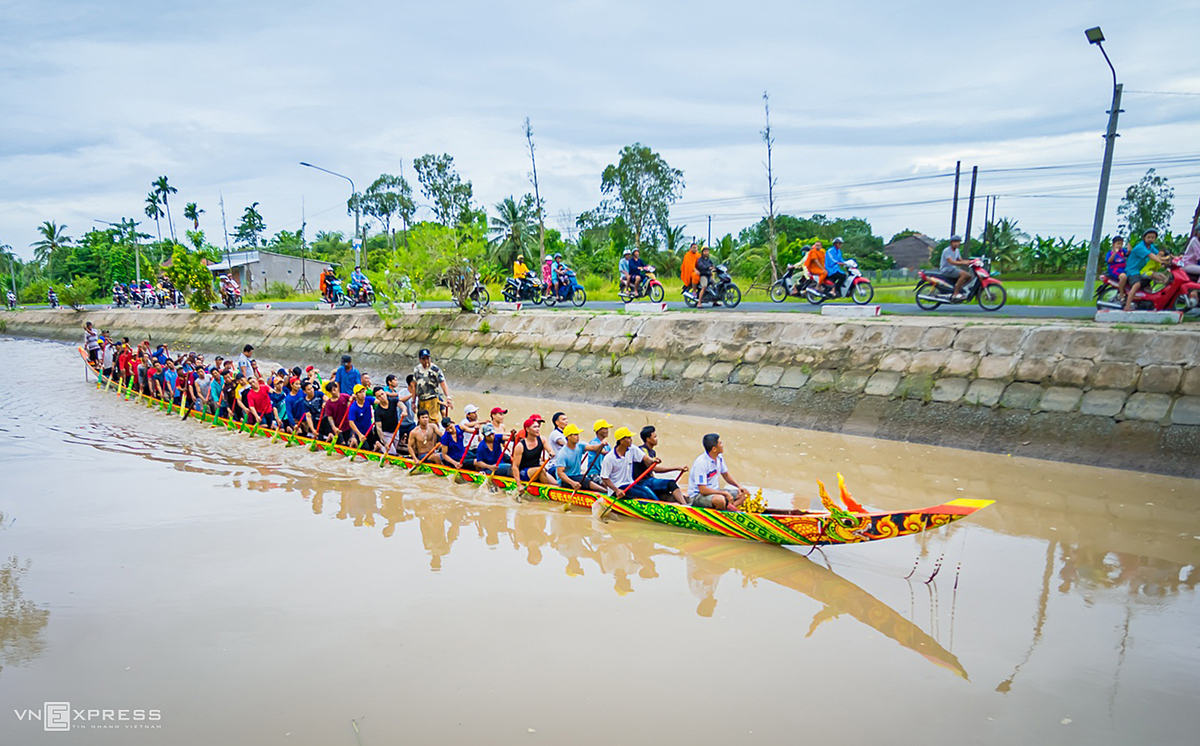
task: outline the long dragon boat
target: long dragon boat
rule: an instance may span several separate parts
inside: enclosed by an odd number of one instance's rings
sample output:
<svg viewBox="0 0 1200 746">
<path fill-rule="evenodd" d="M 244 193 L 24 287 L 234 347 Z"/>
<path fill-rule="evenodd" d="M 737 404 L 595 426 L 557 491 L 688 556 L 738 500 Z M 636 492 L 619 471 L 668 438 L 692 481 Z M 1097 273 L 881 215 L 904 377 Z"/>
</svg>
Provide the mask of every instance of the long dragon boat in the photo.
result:
<svg viewBox="0 0 1200 746">
<path fill-rule="evenodd" d="M 617 499 L 604 493 L 566 488 L 542 483 L 524 483 L 518 493 L 515 479 L 421 462 L 406 456 L 382 454 L 307 437 L 194 410 L 184 411 L 184 406 L 149 397 L 103 374 L 89 362 L 83 348 L 78 349 L 86 364 L 97 377 L 97 386 L 149 404 L 169 414 L 195 419 L 210 426 L 282 443 L 288 446 L 299 446 L 385 466 L 389 465 L 407 469 L 410 474 L 427 474 L 481 486 L 485 481 L 521 500 L 527 497 L 590 508 L 598 502 L 613 514 L 710 534 L 782 545 L 815 546 L 859 543 L 915 534 L 945 526 L 992 504 L 991 500 L 961 498 L 933 507 L 895 511 L 868 511 L 855 502 L 842 487 L 843 508 L 821 489 L 824 511 L 793 510 L 768 508 L 760 512 L 716 510 L 651 500 Z"/>
</svg>

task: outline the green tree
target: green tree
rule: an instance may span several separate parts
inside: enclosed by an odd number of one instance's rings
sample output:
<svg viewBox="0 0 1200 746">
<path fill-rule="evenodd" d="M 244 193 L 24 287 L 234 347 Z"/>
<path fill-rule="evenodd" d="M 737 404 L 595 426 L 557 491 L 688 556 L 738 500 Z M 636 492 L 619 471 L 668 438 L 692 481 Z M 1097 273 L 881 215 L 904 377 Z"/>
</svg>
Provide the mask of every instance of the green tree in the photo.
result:
<svg viewBox="0 0 1200 746">
<path fill-rule="evenodd" d="M 95 278 L 83 275 L 76 275 L 71 283 L 62 288 L 58 293 L 61 301 L 77 312 L 82 311 L 84 306 L 98 295 L 99 283 Z"/>
<path fill-rule="evenodd" d="M 403 177 L 384 173 L 375 180 L 363 194 L 353 196 L 347 206 L 352 214 L 356 201 L 363 214 L 379 219 L 383 223 L 389 246 L 394 249 L 395 243 L 390 223 L 394 217 L 400 217 L 406 233 L 416 209 L 410 185 Z"/>
<path fill-rule="evenodd" d="M 212 274 L 202 259 L 211 259 L 216 257 L 206 257 L 200 252 L 190 252 L 180 245 L 176 245 L 173 251 L 171 266 L 165 272 L 172 282 L 187 299 L 189 307 L 198 313 L 208 312 L 218 300 Z"/>
<path fill-rule="evenodd" d="M 1168 230 L 1170 220 L 1174 211 L 1173 205 L 1174 189 L 1168 185 L 1166 177 L 1158 176 L 1152 167 L 1137 184 L 1128 187 L 1124 198 L 1118 208 L 1118 215 L 1121 221 L 1120 229 L 1126 231 L 1131 244 L 1136 243 L 1145 230 L 1153 229 L 1162 233 Z"/>
<path fill-rule="evenodd" d="M 59 226 L 53 221 L 46 221 L 37 229 L 42 238 L 30 245 L 35 250 L 34 254 L 35 262 L 46 265 L 46 274 L 53 280 L 54 258 L 61 254 L 64 249 L 72 243 L 72 239 L 65 234 L 66 225 Z"/>
<path fill-rule="evenodd" d="M 993 223 L 988 223 L 985 227 L 985 234 L 987 238 L 986 255 L 991 259 L 993 267 L 996 271 L 1007 270 L 1015 268 L 1022 250 L 1023 244 L 1029 240 L 1029 236 L 1018 228 L 1017 221 L 1006 218 L 1002 218 Z"/>
<path fill-rule="evenodd" d="M 474 283 L 474 268 L 484 259 L 487 248 L 482 223 L 478 221 L 471 224 L 452 228 L 436 223 L 424 222 L 414 225 L 406 246 L 399 246 L 391 255 L 385 274 L 389 277 L 409 276 L 413 286 L 429 290 L 438 285 L 449 287 L 455 302 L 465 311 L 473 310 L 469 295 Z"/>
<path fill-rule="evenodd" d="M 473 222 L 476 216 L 472 206 L 473 188 L 470 181 L 463 182 L 454 167 L 453 158 L 447 154 L 437 156 L 427 154 L 414 159 L 414 166 L 424 195 L 433 202 L 432 207 L 436 221 L 449 228 L 460 224 Z"/>
<path fill-rule="evenodd" d="M 510 196 L 495 205 L 496 215 L 490 219 L 490 231 L 493 237 L 489 245 L 488 259 L 502 268 L 509 268 L 518 256 L 525 256 L 538 246 L 538 227 L 535 221 L 537 211 L 534 196 L 527 194 L 519 201 Z"/>
<path fill-rule="evenodd" d="M 152 191 L 147 196 L 145 201 L 146 205 L 144 211 L 147 216 L 155 220 L 158 240 L 162 241 L 160 221 L 160 218 L 165 216 L 159 196 L 156 192 Z"/>
<path fill-rule="evenodd" d="M 205 213 L 205 210 L 199 208 L 195 202 L 190 202 L 185 205 L 184 214 L 185 219 L 193 221 L 193 231 L 199 231 L 199 216 Z"/>
<path fill-rule="evenodd" d="M 641 248 L 645 242 L 656 246 L 660 238 L 669 231 L 669 207 L 681 196 L 685 185 L 682 171 L 671 167 L 663 158 L 648 147 L 636 143 L 622 149 L 618 163 L 604 168 L 601 181 L 601 194 L 610 196 L 615 214 L 623 219 L 632 232 L 633 246 Z"/>
<path fill-rule="evenodd" d="M 261 235 L 266 228 L 263 218 L 257 210 L 259 203 L 255 202 L 246 208 L 234 232 L 235 242 L 249 248 L 256 248 L 259 244 Z"/>
<path fill-rule="evenodd" d="M 159 176 L 152 184 L 153 191 L 159 198 L 166 209 L 172 242 L 175 242 L 175 233 L 169 207 L 169 195 L 177 193 L 178 190 L 174 187 L 169 185 L 167 176 Z"/>
</svg>

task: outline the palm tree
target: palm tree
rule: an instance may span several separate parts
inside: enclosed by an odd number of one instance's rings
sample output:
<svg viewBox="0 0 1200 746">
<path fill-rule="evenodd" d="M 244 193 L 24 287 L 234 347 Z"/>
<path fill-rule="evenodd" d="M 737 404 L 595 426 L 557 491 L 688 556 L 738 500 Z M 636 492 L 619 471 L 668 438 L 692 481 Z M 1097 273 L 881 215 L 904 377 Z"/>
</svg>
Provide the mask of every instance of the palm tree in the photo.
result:
<svg viewBox="0 0 1200 746">
<path fill-rule="evenodd" d="M 502 267 L 509 267 L 517 256 L 523 256 L 536 240 L 536 234 L 533 218 L 533 198 L 527 194 L 519 204 L 511 195 L 495 205 L 497 216 L 492 218 L 490 230 L 494 237 L 490 243 L 489 259 Z"/>
<path fill-rule="evenodd" d="M 168 197 L 171 194 L 177 193 L 177 189 L 169 185 L 167 176 L 164 175 L 155 180 L 152 184 L 155 193 L 160 199 L 166 209 L 171 236 L 173 243 L 175 240 L 175 233 L 172 219 L 170 214 Z"/>
<path fill-rule="evenodd" d="M 66 225 L 59 226 L 54 221 L 46 221 L 37 230 L 44 237 L 31 245 L 35 250 L 35 261 L 39 263 L 45 263 L 47 267 L 47 272 L 52 282 L 53 278 L 52 267 L 54 254 L 72 242 L 65 232 Z"/>
<path fill-rule="evenodd" d="M 158 219 L 164 215 L 158 195 L 154 190 L 147 195 L 146 201 L 145 214 L 156 221 L 156 230 L 158 237 L 158 241 L 161 242 L 161 227 Z"/>
<path fill-rule="evenodd" d="M 184 211 L 184 218 L 193 221 L 193 230 L 198 232 L 199 228 L 198 220 L 200 215 L 205 213 L 205 210 L 198 208 L 197 204 L 193 202 L 190 202 L 186 204 Z"/>
</svg>

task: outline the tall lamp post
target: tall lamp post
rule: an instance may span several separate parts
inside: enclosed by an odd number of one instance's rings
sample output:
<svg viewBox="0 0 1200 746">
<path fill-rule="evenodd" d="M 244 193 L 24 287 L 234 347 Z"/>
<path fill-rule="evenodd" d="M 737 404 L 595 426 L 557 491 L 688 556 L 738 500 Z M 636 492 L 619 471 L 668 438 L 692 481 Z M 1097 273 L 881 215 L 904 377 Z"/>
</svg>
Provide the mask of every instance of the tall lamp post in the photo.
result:
<svg viewBox="0 0 1200 746">
<path fill-rule="evenodd" d="M 355 199 L 355 237 L 358 243 L 355 248 L 355 261 L 356 265 L 361 265 L 361 243 L 362 241 L 360 233 L 360 212 L 358 201 Z M 312 168 L 319 171 L 345 179 L 350 183 L 352 192 L 352 199 L 358 194 L 351 178 L 342 174 L 305 162 L 300 162 L 301 166 Z"/>
<path fill-rule="evenodd" d="M 1123 84 L 1118 83 L 1115 69 L 1103 47 L 1104 36 L 1099 26 L 1085 30 L 1085 35 L 1089 42 L 1098 46 L 1112 72 L 1113 92 L 1107 131 L 1105 136 L 1106 142 L 1092 235 L 1085 275 L 1084 300 L 1090 297 L 1096 282 L 1096 267 L 1098 260 L 1103 222 L 1109 185 Z"/>
</svg>

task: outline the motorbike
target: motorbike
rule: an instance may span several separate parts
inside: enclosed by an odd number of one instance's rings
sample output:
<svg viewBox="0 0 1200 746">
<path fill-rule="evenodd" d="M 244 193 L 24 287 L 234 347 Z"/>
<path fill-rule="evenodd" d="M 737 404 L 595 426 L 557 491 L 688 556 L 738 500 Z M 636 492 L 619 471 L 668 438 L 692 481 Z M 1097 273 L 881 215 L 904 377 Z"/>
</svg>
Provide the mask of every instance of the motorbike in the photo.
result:
<svg viewBox="0 0 1200 746">
<path fill-rule="evenodd" d="M 801 269 L 800 265 L 788 265 L 784 274 L 771 285 L 769 292 L 769 297 L 773 302 L 780 303 L 790 296 L 803 297 L 807 288 L 811 285 L 811 279 L 802 273 L 797 276 Z"/>
<path fill-rule="evenodd" d="M 541 304 L 543 300 L 543 289 L 540 281 L 531 275 L 521 280 L 509 277 L 506 281 L 501 294 L 507 302 L 529 301 L 535 304 Z"/>
<path fill-rule="evenodd" d="M 577 307 L 583 306 L 587 299 L 586 291 L 578 281 L 574 270 L 568 269 L 559 274 L 559 287 L 556 292 L 547 292 L 543 300 L 548 307 L 560 302 L 565 303 L 570 302 Z"/>
<path fill-rule="evenodd" d="M 486 307 L 490 302 L 490 294 L 483 282 L 479 273 L 474 273 L 474 286 L 469 295 L 470 300 L 475 304 L 481 307 Z"/>
<path fill-rule="evenodd" d="M 995 311 L 1005 306 L 1007 295 L 1002 283 L 990 275 L 990 262 L 977 258 L 970 261 L 968 268 L 973 277 L 963 286 L 960 298 L 953 298 L 955 281 L 934 273 L 918 272 L 919 281 L 915 289 L 917 306 L 924 310 L 933 310 L 944 304 L 964 304 L 975 300 L 984 311 Z"/>
<path fill-rule="evenodd" d="M 224 304 L 227 309 L 231 309 L 242 306 L 243 301 L 242 294 L 239 287 L 235 285 L 227 285 L 222 288 L 222 299 Z"/>
<path fill-rule="evenodd" d="M 369 305 L 373 305 L 376 298 L 372 285 L 368 280 L 359 285 L 351 288 L 353 292 L 348 296 L 349 306 L 354 307 L 361 303 Z"/>
<path fill-rule="evenodd" d="M 628 303 L 644 297 L 655 303 L 661 302 L 665 296 L 665 292 L 661 282 L 657 280 L 655 267 L 647 265 L 642 268 L 642 282 L 637 291 L 630 287 L 623 288 L 618 294 L 622 301 Z"/>
<path fill-rule="evenodd" d="M 48 301 L 52 309 L 56 309 L 60 307 L 60 304 L 56 292 L 51 289 L 48 293 Z"/>
<path fill-rule="evenodd" d="M 835 286 L 828 278 L 820 284 L 810 283 L 805 289 L 805 297 L 810 304 L 819 305 L 827 301 L 842 297 L 849 297 L 855 304 L 864 305 L 873 300 L 874 290 L 868 278 L 863 277 L 855 259 L 849 259 L 844 262 L 845 269 L 844 278 Z"/>
<path fill-rule="evenodd" d="M 124 308 L 129 306 L 129 300 L 125 293 L 122 289 L 118 289 L 113 292 L 113 308 Z"/>
<path fill-rule="evenodd" d="M 684 288 L 682 292 L 685 304 L 692 309 L 703 303 L 720 303 L 728 308 L 734 308 L 741 303 L 742 295 L 740 289 L 733 281 L 726 264 L 721 264 L 714 267 L 714 277 L 705 290 L 703 298 L 700 298 L 699 285 L 690 285 Z"/>
<path fill-rule="evenodd" d="M 7 306 L 8 310 L 12 311 L 16 310 L 17 303 L 17 299 L 10 291 L 7 295 Z"/>
<path fill-rule="evenodd" d="M 1146 289 L 1141 289 L 1135 294 L 1132 305 L 1135 310 L 1174 310 L 1184 312 L 1191 311 L 1196 307 L 1189 295 L 1194 290 L 1200 290 L 1200 282 L 1194 279 L 1184 271 L 1180 258 L 1174 256 L 1167 267 L 1170 273 L 1169 281 L 1157 291 L 1150 292 Z M 1122 310 L 1125 304 L 1118 298 L 1118 283 L 1105 275 L 1104 281 L 1097 288 L 1094 295 L 1097 309 Z M 1127 286 L 1133 284 L 1127 281 Z"/>
<path fill-rule="evenodd" d="M 327 294 L 325 300 L 332 306 L 348 306 L 352 304 L 344 292 L 342 288 L 341 280 L 338 278 L 334 278 L 328 281 L 327 288 Z"/>
</svg>

